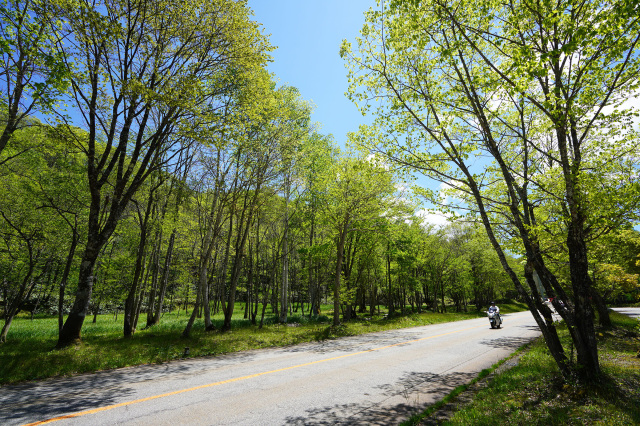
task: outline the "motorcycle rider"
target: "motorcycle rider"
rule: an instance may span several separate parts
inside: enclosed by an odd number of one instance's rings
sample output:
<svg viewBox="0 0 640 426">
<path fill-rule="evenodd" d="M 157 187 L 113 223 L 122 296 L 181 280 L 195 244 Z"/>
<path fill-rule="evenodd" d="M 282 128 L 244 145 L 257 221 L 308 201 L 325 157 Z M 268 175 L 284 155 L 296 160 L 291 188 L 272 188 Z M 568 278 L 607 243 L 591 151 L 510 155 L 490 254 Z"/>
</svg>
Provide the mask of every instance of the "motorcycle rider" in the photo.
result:
<svg viewBox="0 0 640 426">
<path fill-rule="evenodd" d="M 491 306 L 488 308 L 488 312 L 491 313 L 495 312 L 497 316 L 497 323 L 499 326 L 502 322 L 501 317 L 499 311 L 500 313 L 499 307 L 497 307 L 494 301 L 491 301 Z"/>
</svg>

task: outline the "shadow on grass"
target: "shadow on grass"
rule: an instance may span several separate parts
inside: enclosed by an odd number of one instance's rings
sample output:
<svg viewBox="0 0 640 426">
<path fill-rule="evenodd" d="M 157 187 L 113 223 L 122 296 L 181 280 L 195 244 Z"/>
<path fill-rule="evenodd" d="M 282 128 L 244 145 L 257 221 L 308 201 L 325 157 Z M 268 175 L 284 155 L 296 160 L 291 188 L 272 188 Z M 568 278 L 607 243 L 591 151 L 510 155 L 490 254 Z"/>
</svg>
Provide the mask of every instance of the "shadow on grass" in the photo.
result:
<svg viewBox="0 0 640 426">
<path fill-rule="evenodd" d="M 635 424 L 640 424 L 640 372 L 633 377 L 617 378 L 606 374 L 602 376 L 600 382 L 597 387 L 589 389 L 589 393 L 596 394 L 601 398 L 608 400 L 611 404 L 615 404 L 619 407 L 637 423 Z"/>
<path fill-rule="evenodd" d="M 640 346 L 640 341 L 635 330 L 635 324 L 631 323 L 626 327 L 617 327 L 600 330 L 598 348 L 603 373 L 596 382 L 583 382 L 576 379 L 564 380 L 541 339 L 530 346 L 517 365 L 493 377 L 486 389 L 479 391 L 467 406 L 461 404 L 449 420 L 450 424 L 493 424 L 496 418 L 508 424 L 640 424 L 640 362 L 634 354 Z M 569 347 L 569 337 L 565 327 L 560 327 L 560 336 L 565 346 Z M 490 395 L 497 395 L 497 403 L 490 403 Z M 614 323 L 620 321 L 612 316 Z M 508 340 L 501 344 L 510 345 Z"/>
</svg>

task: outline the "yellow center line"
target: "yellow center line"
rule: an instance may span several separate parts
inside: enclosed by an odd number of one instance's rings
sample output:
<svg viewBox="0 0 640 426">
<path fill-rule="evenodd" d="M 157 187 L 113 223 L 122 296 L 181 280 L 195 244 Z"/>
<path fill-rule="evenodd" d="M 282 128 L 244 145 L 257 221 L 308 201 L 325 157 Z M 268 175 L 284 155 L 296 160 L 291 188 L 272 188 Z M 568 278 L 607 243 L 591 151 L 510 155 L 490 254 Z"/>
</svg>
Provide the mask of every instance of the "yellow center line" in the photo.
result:
<svg viewBox="0 0 640 426">
<path fill-rule="evenodd" d="M 41 425 L 54 422 L 65 419 L 74 418 L 135 404 L 179 394 L 230 383 L 249 379 L 280 372 L 317 364 L 372 352 L 412 343 L 444 336 L 474 329 L 482 327 L 478 326 L 441 334 L 417 339 L 402 342 L 371 349 L 319 360 L 287 367 L 225 380 L 207 384 L 143 398 L 88 410 L 52 418 L 23 425 L 24 426 Z"/>
</svg>

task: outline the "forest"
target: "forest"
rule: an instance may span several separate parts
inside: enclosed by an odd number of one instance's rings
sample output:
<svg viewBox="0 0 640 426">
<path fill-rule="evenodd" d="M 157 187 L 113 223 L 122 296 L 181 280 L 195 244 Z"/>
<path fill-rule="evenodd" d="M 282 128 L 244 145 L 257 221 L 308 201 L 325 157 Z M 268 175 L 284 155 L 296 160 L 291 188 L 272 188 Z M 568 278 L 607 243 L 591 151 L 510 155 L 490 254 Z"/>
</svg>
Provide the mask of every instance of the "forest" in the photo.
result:
<svg viewBox="0 0 640 426">
<path fill-rule="evenodd" d="M 561 77 L 565 71 L 551 52 L 533 62 L 516 39 L 535 38 L 535 29 L 506 25 L 492 34 L 488 21 L 468 8 L 455 11 L 436 2 L 381 2 L 382 11 L 370 10 L 355 49 L 346 40 L 340 51 L 349 69 L 350 97 L 365 113 L 372 98 L 382 99 L 373 124 L 354 132 L 343 147 L 311 120 L 312 106 L 295 87 L 282 85 L 266 70 L 273 48 L 245 1 L 217 0 L 196 4 L 184 1 L 3 1 L 0 10 L 2 65 L 0 160 L 0 302 L 4 321 L 0 341 L 7 341 L 13 319 L 22 313 L 58 316 L 59 349 L 80 339 L 83 323 L 104 312 L 124 317 L 123 337 L 153 326 L 169 311 L 187 311 L 182 335 L 188 338 L 195 323 L 212 332 L 230 331 L 235 310 L 260 328 L 267 314 L 286 324 L 289 314 L 321 315 L 321 305 L 332 304 L 333 325 L 385 309 L 385 314 L 481 310 L 492 300 L 515 298 L 528 302 L 563 372 L 571 368 L 554 338 L 554 320 L 541 300 L 552 296 L 555 309 L 572 328 L 581 367 L 597 373 L 591 342 L 593 312 L 616 302 L 634 303 L 638 298 L 640 235 L 633 227 L 638 221 L 637 132 L 629 123 L 633 112 L 602 110 L 638 87 L 637 21 L 622 13 L 615 16 L 625 29 L 618 38 L 589 50 L 583 26 L 562 27 L 576 39 L 557 50 L 582 47 L 594 60 L 576 63 L 586 77 L 577 83 L 567 70 L 566 90 L 542 77 L 548 63 Z M 432 226 L 419 214 L 427 202 L 452 218 L 448 226 Z M 417 185 L 410 178 L 418 173 L 446 185 L 442 193 Z M 526 8 L 508 12 L 487 1 L 494 18 L 531 13 Z M 223 315 L 223 326 L 216 331 L 211 316 Z M 532 21 L 547 31 L 553 23 Z M 601 88 L 596 81 L 616 81 Z"/>
<path fill-rule="evenodd" d="M 258 35 L 245 7 L 234 11 L 233 19 L 244 25 L 244 34 L 226 34 L 220 29 L 206 40 L 211 50 L 196 53 L 211 56 L 211 70 L 192 69 L 204 59 L 183 56 L 173 52 L 174 35 L 157 22 L 122 28 L 123 21 L 144 12 L 133 8 L 124 15 L 108 2 L 104 25 L 117 25 L 121 33 L 102 50 L 98 21 L 58 23 L 59 38 L 47 39 L 42 30 L 68 9 L 45 10 L 36 2 L 27 2 L 22 12 L 5 10 L 5 36 L 13 22 L 22 33 L 25 59 L 4 57 L 16 74 L 3 83 L 14 91 L 4 104 L 6 145 L 0 154 L 2 185 L 0 200 L 2 248 L 0 252 L 1 292 L 4 321 L 1 337 L 5 341 L 13 318 L 20 311 L 58 315 L 60 331 L 69 313 L 85 316 L 119 312 L 125 317 L 123 335 L 132 336 L 138 327 L 153 327 L 166 311 L 191 311 L 183 333 L 187 337 L 196 318 L 204 318 L 205 328 L 212 328 L 211 315 L 223 313 L 227 330 L 237 302 L 244 305 L 244 317 L 261 326 L 267 313 L 286 323 L 288 314 L 320 315 L 320 303 L 333 303 L 336 323 L 384 307 L 390 315 L 404 309 L 443 311 L 453 304 L 457 310 L 478 309 L 512 289 L 484 235 L 471 224 L 434 228 L 415 215 L 416 206 L 392 172 L 364 155 L 340 150 L 331 136 L 319 133 L 310 118 L 311 108 L 294 87 L 278 86 L 264 68 L 270 45 Z M 262 50 L 247 49 L 237 61 L 224 57 L 227 42 L 252 44 Z M 147 35 L 169 42 L 166 51 L 154 51 L 147 45 Z M 37 63 L 28 55 L 45 51 L 55 58 L 53 65 Z M 47 72 L 52 79 L 55 72 L 62 90 L 38 86 Z M 201 106 L 168 104 L 199 93 Z M 184 79 L 197 77 L 202 87 L 181 87 L 182 93 L 174 92 Z M 193 24 L 189 41 L 190 46 L 201 42 Z M 152 90 L 157 99 L 150 100 L 136 93 Z M 74 38 L 74 43 L 61 47 L 62 36 Z M 236 2 L 220 2 L 219 7 L 240 7 Z M 81 58 L 80 51 L 93 52 L 91 58 Z M 72 63 L 84 72 L 70 73 Z M 221 10 L 205 11 L 217 17 Z"/>
</svg>

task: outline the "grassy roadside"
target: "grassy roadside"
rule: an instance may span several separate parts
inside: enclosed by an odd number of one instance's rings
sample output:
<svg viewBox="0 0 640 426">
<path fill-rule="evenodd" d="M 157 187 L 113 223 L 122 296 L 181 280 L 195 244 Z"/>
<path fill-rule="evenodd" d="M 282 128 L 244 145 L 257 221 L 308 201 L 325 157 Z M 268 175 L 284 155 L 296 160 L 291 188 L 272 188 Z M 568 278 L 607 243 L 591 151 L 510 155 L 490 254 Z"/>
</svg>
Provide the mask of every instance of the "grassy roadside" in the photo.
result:
<svg viewBox="0 0 640 426">
<path fill-rule="evenodd" d="M 537 340 L 524 350 L 515 366 L 490 377 L 486 386 L 473 395 L 472 400 L 458 405 L 444 424 L 457 425 L 488 425 L 496 423 L 517 424 L 569 425 L 600 424 L 625 425 L 640 424 L 640 326 L 638 320 L 612 312 L 613 328 L 598 331 L 600 363 L 604 374 L 598 385 L 584 386 L 577 383 L 567 383 L 563 381 L 541 338 Z M 448 402 L 456 405 L 455 397 L 468 387 L 455 390 L 443 401 L 425 411 L 422 415 L 413 417 L 407 424 L 433 424 L 433 413 Z M 482 372 L 480 376 L 487 377 L 497 366 Z M 568 343 L 568 332 L 560 329 L 562 338 Z"/>
<path fill-rule="evenodd" d="M 301 316 L 290 316 L 287 325 L 275 324 L 273 317 L 261 330 L 240 316 L 233 320 L 232 331 L 227 333 L 205 332 L 202 321 L 196 321 L 190 339 L 182 339 L 180 335 L 186 323 L 185 315 L 177 319 L 173 314 L 166 314 L 161 323 L 147 330 L 138 330 L 132 339 L 122 338 L 122 315 L 117 322 L 109 315 L 99 316 L 95 324 L 90 321 L 84 322 L 82 343 L 62 350 L 53 350 L 57 340 L 57 318 L 42 318 L 31 320 L 22 317 L 14 320 L 6 343 L 0 345 L 0 385 L 96 371 L 145 364 L 161 363 L 178 359 L 217 355 L 253 349 L 284 346 L 345 336 L 476 318 L 486 314 L 474 311 L 467 313 L 416 313 L 388 318 L 383 315 L 371 317 L 361 317 L 335 328 L 330 326 L 330 317 L 323 316 L 313 319 Z M 501 305 L 501 312 L 513 312 L 525 310 L 525 305 L 513 304 Z M 219 329 L 223 319 L 219 316 L 212 320 Z M 185 355 L 185 347 L 189 347 L 189 354 Z"/>
</svg>

